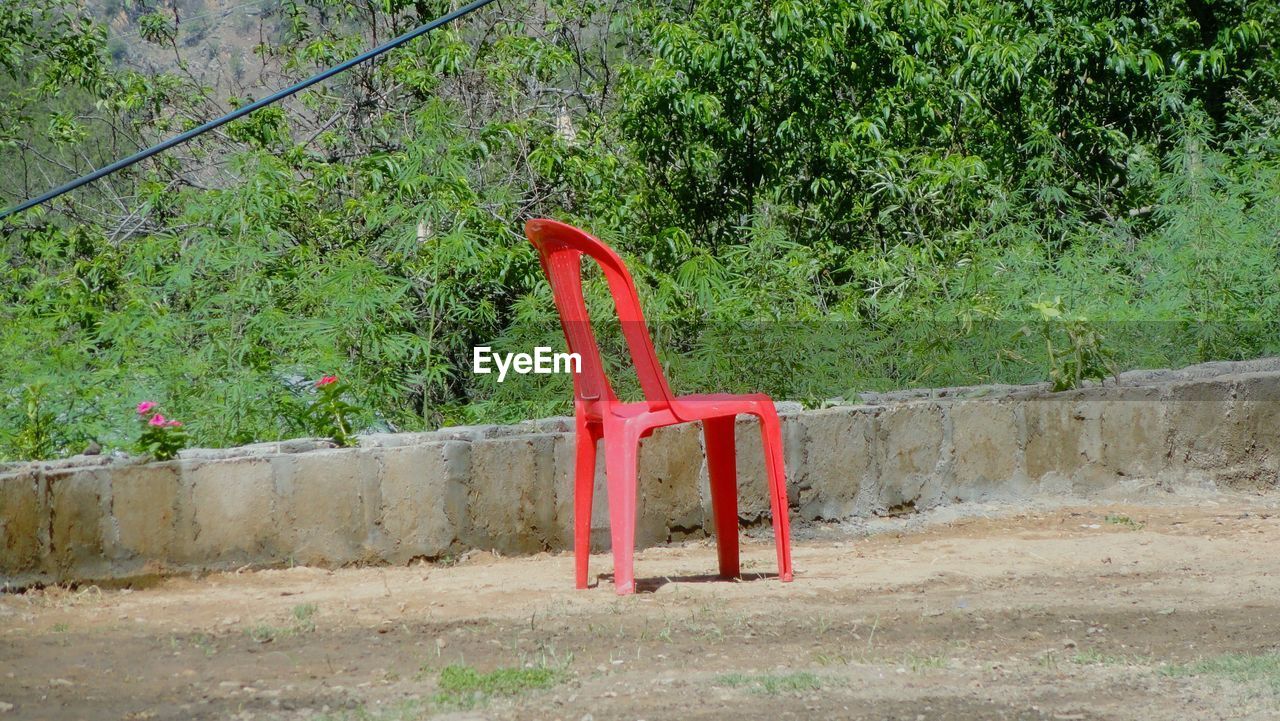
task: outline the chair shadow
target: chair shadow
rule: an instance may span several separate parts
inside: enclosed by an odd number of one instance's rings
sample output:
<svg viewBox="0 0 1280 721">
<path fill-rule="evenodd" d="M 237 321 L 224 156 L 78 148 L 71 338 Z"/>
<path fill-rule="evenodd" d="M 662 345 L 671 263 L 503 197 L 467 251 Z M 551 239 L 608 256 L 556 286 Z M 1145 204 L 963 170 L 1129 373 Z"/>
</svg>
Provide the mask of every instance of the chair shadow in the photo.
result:
<svg viewBox="0 0 1280 721">
<path fill-rule="evenodd" d="M 635 580 L 637 594 L 653 593 L 665 585 L 672 583 L 746 583 L 779 578 L 779 574 L 775 572 L 744 572 L 739 577 L 733 578 L 722 576 L 718 574 L 705 574 L 674 576 L 668 576 L 649 578 L 639 578 Z M 597 574 L 596 583 L 590 587 L 597 588 L 603 585 L 612 585 L 614 578 L 614 573 Z"/>
</svg>

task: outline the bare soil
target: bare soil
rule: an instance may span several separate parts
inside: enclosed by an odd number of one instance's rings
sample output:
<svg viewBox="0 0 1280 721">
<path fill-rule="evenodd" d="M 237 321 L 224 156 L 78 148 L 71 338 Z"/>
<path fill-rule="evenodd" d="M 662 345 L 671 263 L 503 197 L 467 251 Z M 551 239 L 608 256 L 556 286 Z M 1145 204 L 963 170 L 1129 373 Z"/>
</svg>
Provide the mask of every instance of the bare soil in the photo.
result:
<svg viewBox="0 0 1280 721">
<path fill-rule="evenodd" d="M 50 588 L 0 597 L 0 721 L 11 719 L 627 719 L 928 719 L 1280 719 L 1280 495 L 1263 495 L 1100 506 L 958 507 L 906 519 L 800 529 L 794 546 L 796 581 L 787 585 L 770 576 L 774 562 L 770 538 L 751 538 L 744 547 L 745 581 L 715 579 L 715 549 L 709 542 L 646 550 L 636 557 L 642 593 L 618 599 L 606 575 L 594 589 L 574 591 L 570 554 L 507 559 L 476 552 L 452 565 L 339 569 L 293 568 L 162 579 L 134 589 Z M 442 671 L 451 664 L 485 673 L 504 668 L 551 669 L 549 682 L 458 695 L 441 686 Z M 608 572 L 610 560 L 593 556 L 593 572 Z"/>
</svg>

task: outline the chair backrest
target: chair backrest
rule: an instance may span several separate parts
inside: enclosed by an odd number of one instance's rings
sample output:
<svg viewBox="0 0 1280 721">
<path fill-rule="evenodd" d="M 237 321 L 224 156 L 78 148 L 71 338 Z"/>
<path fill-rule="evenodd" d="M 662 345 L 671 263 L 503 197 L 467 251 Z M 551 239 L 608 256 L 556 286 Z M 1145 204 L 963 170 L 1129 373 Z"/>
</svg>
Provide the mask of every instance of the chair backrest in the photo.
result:
<svg viewBox="0 0 1280 721">
<path fill-rule="evenodd" d="M 564 223 L 548 219 L 534 219 L 526 223 L 526 235 L 538 251 L 543 270 L 551 287 L 570 352 L 579 354 L 582 369 L 574 377 L 575 396 L 592 410 L 597 402 L 613 402 L 617 400 L 603 367 L 598 344 L 592 329 L 583 294 L 581 257 L 586 254 L 600 266 L 606 278 L 631 359 L 646 399 L 653 410 L 670 407 L 672 394 L 653 347 L 634 283 L 621 258 L 607 245 L 584 231 Z"/>
</svg>

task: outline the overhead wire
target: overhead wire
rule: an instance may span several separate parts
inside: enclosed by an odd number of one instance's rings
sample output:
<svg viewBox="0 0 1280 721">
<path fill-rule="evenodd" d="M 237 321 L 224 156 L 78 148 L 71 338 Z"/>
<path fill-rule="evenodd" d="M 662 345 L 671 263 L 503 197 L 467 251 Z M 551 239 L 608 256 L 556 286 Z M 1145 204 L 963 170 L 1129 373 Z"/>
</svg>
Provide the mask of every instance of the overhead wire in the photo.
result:
<svg viewBox="0 0 1280 721">
<path fill-rule="evenodd" d="M 475 0 L 470 3 L 384 43 L 368 51 L 295 84 L 178 135 L 133 154 L 0 212 L 1 220 L 51 200 L 178 145 L 292 95 L 407 43 L 439 27 L 488 5 L 496 0 Z"/>
</svg>

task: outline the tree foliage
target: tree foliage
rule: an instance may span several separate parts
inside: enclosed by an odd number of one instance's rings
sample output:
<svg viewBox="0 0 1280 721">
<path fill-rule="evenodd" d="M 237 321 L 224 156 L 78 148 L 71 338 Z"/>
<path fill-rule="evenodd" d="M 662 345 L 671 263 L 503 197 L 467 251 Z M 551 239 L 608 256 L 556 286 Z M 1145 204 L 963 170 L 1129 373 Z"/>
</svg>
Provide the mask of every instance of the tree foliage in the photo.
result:
<svg viewBox="0 0 1280 721">
<path fill-rule="evenodd" d="M 567 378 L 473 376 L 468 365 L 475 344 L 515 351 L 563 343 L 547 287 L 520 228 L 525 218 L 546 214 L 585 226 L 621 250 L 636 275 L 662 358 L 679 390 L 760 390 L 813 403 L 898 386 L 1098 377 L 1100 367 L 1156 366 L 1275 353 L 1280 231 L 1280 68 L 1275 61 L 1280 12 L 1266 3 L 1066 0 L 790 0 L 638 4 L 597 0 L 503 1 L 387 56 L 0 227 L 0 459 L 73 454 L 93 439 L 113 449 L 133 446 L 136 403 L 159 399 L 198 445 L 227 445 L 315 432 L 308 418 L 317 377 L 342 377 L 344 419 L 358 429 L 408 430 L 568 411 Z M 138 6 L 138 40 L 174 52 L 167 72 L 128 71 L 112 63 L 108 31 L 65 0 L 35 0 L 0 10 L 0 201 L 9 204 L 340 61 L 450 9 L 444 1 L 291 0 L 264 25 L 259 86 L 207 84 L 183 54 L 198 30 L 168 9 Z M 610 314 L 607 289 L 589 272 L 588 305 L 604 319 Z M 623 358 L 621 339 L 605 325 L 598 330 L 611 358 Z M 635 393 L 619 361 L 619 389 Z M 1051 306 L 1069 325 L 1044 319 Z"/>
</svg>

